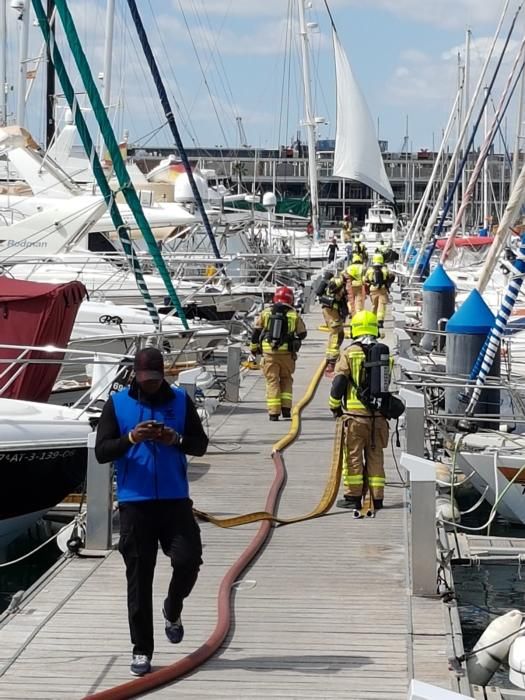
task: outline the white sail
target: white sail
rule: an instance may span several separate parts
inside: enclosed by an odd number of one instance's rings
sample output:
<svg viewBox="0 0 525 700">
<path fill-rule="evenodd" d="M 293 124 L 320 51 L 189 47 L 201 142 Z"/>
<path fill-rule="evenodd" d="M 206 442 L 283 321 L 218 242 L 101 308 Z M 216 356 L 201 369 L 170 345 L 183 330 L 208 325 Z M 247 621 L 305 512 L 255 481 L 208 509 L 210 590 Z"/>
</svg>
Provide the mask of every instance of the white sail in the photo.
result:
<svg viewBox="0 0 525 700">
<path fill-rule="evenodd" d="M 368 186 L 388 201 L 394 201 L 394 195 L 386 173 L 377 138 L 373 121 L 364 96 L 353 74 L 346 54 L 334 29 L 333 36 L 336 66 L 337 108 L 337 120 L 333 176 L 356 180 Z"/>
</svg>

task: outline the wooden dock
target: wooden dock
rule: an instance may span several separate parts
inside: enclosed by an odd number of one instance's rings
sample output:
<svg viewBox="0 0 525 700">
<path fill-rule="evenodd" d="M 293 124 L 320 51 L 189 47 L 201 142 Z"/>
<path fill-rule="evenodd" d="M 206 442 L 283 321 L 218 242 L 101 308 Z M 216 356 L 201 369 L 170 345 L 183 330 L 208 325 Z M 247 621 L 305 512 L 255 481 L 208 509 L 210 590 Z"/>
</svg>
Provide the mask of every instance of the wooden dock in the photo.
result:
<svg viewBox="0 0 525 700">
<path fill-rule="evenodd" d="M 325 518 L 275 529 L 266 547 L 241 580 L 234 595 L 235 616 L 230 634 L 218 654 L 190 676 L 149 694 L 159 698 L 328 698 L 404 700 L 411 677 L 446 688 L 452 688 L 447 662 L 450 640 L 445 607 L 439 599 L 414 599 L 410 594 L 409 580 L 406 496 L 388 449 L 385 509 L 374 519 L 354 520 L 349 512 L 335 509 Z M 124 567 L 118 551 L 112 551 L 105 559 L 74 558 L 62 560 L 28 595 L 15 613 L 0 619 L 0 698 L 53 700 L 78 698 L 129 680 L 130 646 L 127 622 Z M 262 509 L 273 477 L 271 445 L 288 430 L 289 422 L 269 423 L 264 403 L 264 381 L 258 372 L 251 372 L 243 377 L 241 404 L 221 407 L 210 422 L 211 446 L 206 456 L 190 464 L 192 494 L 197 508 L 217 514 L 236 514 Z M 186 636 L 181 646 L 171 646 L 164 637 L 161 604 L 170 574 L 169 561 L 160 553 L 155 580 L 156 642 L 154 669 L 174 662 L 203 644 L 215 626 L 218 583 L 253 536 L 258 524 L 225 531 L 203 523 L 204 564 L 197 584 L 183 611 Z M 327 407 L 329 381 L 324 379 L 311 405 L 305 411 L 301 439 L 285 453 L 288 478 L 278 511 L 284 517 L 309 512 L 320 498 L 328 474 L 334 425 Z M 297 364 L 295 400 L 303 394 L 324 352 L 326 335 L 315 330 L 321 318 L 315 313 L 306 318 L 311 332 Z"/>
</svg>

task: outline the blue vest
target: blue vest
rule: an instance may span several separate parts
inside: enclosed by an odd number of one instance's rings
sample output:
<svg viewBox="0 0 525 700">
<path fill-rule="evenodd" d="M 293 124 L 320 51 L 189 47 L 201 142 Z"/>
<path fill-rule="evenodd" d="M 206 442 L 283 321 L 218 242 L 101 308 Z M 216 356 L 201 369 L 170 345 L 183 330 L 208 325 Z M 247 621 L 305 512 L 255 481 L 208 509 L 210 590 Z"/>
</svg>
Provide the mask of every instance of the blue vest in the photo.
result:
<svg viewBox="0 0 525 700">
<path fill-rule="evenodd" d="M 135 445 L 131 445 L 125 455 L 115 462 L 117 474 L 117 497 L 119 502 L 167 499 L 179 499 L 188 498 L 189 492 L 186 455 L 177 447 L 164 445 L 150 440 Z M 155 407 L 144 404 L 129 396 L 129 389 L 126 388 L 112 395 L 115 415 L 122 435 L 128 434 L 138 423 L 149 420 L 158 421 L 175 430 L 180 436 L 184 434 L 186 411 L 186 392 L 182 389 L 172 387 L 173 398 L 166 403 Z"/>
</svg>

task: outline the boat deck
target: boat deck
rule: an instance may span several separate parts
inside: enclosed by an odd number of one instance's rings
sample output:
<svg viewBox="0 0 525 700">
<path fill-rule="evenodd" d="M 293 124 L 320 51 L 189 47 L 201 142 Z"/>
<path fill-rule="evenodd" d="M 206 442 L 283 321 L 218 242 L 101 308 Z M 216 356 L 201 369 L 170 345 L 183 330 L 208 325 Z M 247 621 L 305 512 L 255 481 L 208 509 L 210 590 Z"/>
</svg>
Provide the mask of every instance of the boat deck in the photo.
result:
<svg viewBox="0 0 525 700">
<path fill-rule="evenodd" d="M 386 463 L 388 483 L 384 508 L 375 519 L 354 520 L 349 512 L 334 508 L 328 517 L 274 529 L 265 548 L 244 575 L 234 594 L 234 621 L 220 652 L 195 672 L 170 686 L 151 692 L 157 698 L 296 698 L 405 699 L 411 677 L 446 688 L 452 688 L 447 662 L 450 642 L 443 603 L 437 599 L 416 599 L 410 595 L 406 496 L 388 449 Z M 117 550 L 102 558 L 64 558 L 38 583 L 14 613 L 0 618 L 0 698 L 53 700 L 78 698 L 129 681 L 130 646 L 127 622 L 124 567 Z M 264 403 L 264 380 L 258 371 L 243 375 L 241 404 L 221 407 L 210 422 L 211 443 L 207 455 L 190 464 L 192 494 L 197 508 L 217 514 L 236 514 L 262 509 L 273 477 L 272 444 L 288 430 L 289 422 L 269 423 Z M 175 662 L 199 647 L 213 631 L 216 620 L 216 601 L 220 580 L 260 527 L 255 524 L 227 531 L 202 523 L 204 567 L 182 615 L 187 633 L 181 646 L 171 646 L 164 637 L 160 608 L 170 574 L 169 562 L 161 553 L 157 566 L 154 597 L 157 648 L 153 661 L 155 669 Z M 285 454 L 288 479 L 279 504 L 279 514 L 285 517 L 309 512 L 317 503 L 328 475 L 334 424 L 326 405 L 330 382 L 324 378 L 312 403 L 305 409 L 302 436 Z M 298 360 L 294 399 L 301 398 L 323 354 L 327 336 L 315 330 L 320 316 L 313 313 L 306 318 L 311 332 Z"/>
</svg>

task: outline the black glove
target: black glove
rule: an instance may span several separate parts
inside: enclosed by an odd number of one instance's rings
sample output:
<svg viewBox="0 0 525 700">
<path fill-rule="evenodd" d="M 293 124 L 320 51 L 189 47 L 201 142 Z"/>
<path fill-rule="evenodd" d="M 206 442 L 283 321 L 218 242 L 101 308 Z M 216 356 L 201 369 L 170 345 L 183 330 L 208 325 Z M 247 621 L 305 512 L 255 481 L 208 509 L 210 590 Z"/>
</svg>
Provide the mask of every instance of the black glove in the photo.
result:
<svg viewBox="0 0 525 700">
<path fill-rule="evenodd" d="M 331 409 L 332 414 L 334 418 L 335 419 L 339 418 L 343 416 L 343 410 L 340 406 L 339 408 L 333 409 Z"/>
</svg>

